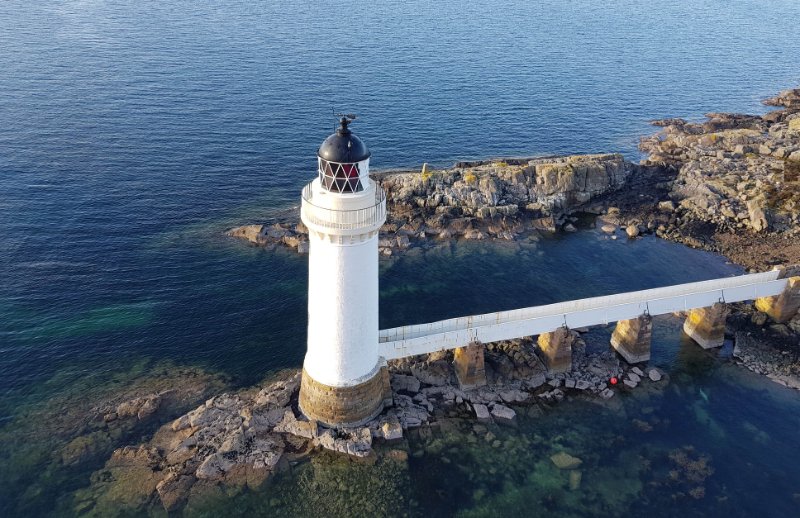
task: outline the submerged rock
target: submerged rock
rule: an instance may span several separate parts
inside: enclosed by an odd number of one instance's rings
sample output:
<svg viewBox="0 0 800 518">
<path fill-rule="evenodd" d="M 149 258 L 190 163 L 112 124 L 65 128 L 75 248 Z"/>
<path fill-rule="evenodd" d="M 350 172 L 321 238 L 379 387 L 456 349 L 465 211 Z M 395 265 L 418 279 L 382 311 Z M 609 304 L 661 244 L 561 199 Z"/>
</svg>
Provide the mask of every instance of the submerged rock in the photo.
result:
<svg viewBox="0 0 800 518">
<path fill-rule="evenodd" d="M 582 464 L 582 460 L 569 454 L 565 452 L 558 452 L 558 453 L 551 455 L 550 458 L 554 465 L 560 469 L 567 470 L 573 470 L 578 467 Z"/>
<path fill-rule="evenodd" d="M 579 489 L 581 484 L 582 476 L 582 471 L 574 469 L 570 471 L 569 480 L 569 484 L 570 490 L 575 491 Z"/>
<path fill-rule="evenodd" d="M 326 450 L 370 464 L 377 463 L 383 447 L 374 445 L 372 441 L 401 441 L 405 436 L 426 445 L 424 450 L 413 448 L 412 455 L 417 458 L 429 453 L 440 455 L 444 463 L 452 462 L 452 457 L 443 449 L 448 437 L 458 434 L 458 423 L 474 415 L 476 436 L 466 444 L 475 444 L 482 436 L 493 451 L 513 451 L 513 442 L 505 441 L 493 422 L 516 425 L 518 413 L 506 404 L 529 406 L 522 414 L 528 418 L 540 418 L 549 406 L 562 400 L 571 392 L 577 397 L 612 398 L 616 392 L 605 384 L 613 375 L 633 389 L 642 381 L 646 372 L 636 366 L 627 369 L 612 351 L 586 354 L 587 345 L 576 332 L 572 352 L 573 369 L 567 374 L 547 374 L 534 351 L 531 339 L 487 344 L 485 352 L 488 385 L 465 391 L 458 388 L 453 374 L 452 353 L 443 352 L 393 361 L 389 364 L 393 405 L 363 427 L 340 429 L 325 428 L 299 414 L 297 408 L 300 371 L 286 372 L 278 379 L 259 387 L 215 396 L 161 428 L 144 449 L 119 453 L 105 467 L 115 475 L 92 486 L 101 493 L 93 502 L 119 502 L 110 496 L 122 491 L 137 495 L 120 504 L 123 508 L 133 502 L 140 506 L 156 497 L 172 513 L 185 505 L 191 507 L 191 495 L 208 491 L 210 487 L 259 487 L 283 466 L 292 465 L 315 452 Z M 549 458 L 560 469 L 569 470 L 569 488 L 580 488 L 582 459 L 560 451 Z M 633 424 L 643 431 L 653 429 L 654 422 L 634 419 Z M 664 376 L 656 369 L 646 369 L 648 378 L 656 382 Z M 746 342 L 737 335 L 737 355 L 746 355 Z M 143 479 L 132 491 L 128 486 L 136 476 Z M 82 448 L 77 443 L 73 449 L 79 457 Z M 419 431 L 409 434 L 404 431 L 414 428 Z M 405 461 L 391 463 L 404 466 Z M 122 462 L 128 456 L 134 460 Z"/>
<path fill-rule="evenodd" d="M 516 412 L 512 409 L 508 407 L 498 404 L 494 404 L 491 411 L 491 414 L 497 422 L 506 423 L 513 423 L 516 418 Z"/>
<path fill-rule="evenodd" d="M 10 487 L 22 480 L 33 491 L 51 484 L 53 480 L 88 479 L 92 469 L 114 456 L 109 477 L 120 480 L 120 484 L 141 487 L 150 483 L 137 480 L 140 476 L 149 479 L 151 469 L 145 465 L 135 476 L 121 473 L 135 464 L 122 464 L 119 454 L 112 453 L 158 420 L 171 419 L 192 408 L 212 394 L 228 386 L 224 377 L 194 368 L 178 367 L 167 361 L 145 362 L 131 366 L 129 370 L 87 373 L 71 382 L 60 376 L 57 393 L 34 407 L 20 407 L 20 415 L 5 423 L 0 432 L 0 439 L 6 450 L 5 465 L 14 467 L 7 470 L 3 481 Z M 89 509 L 96 504 L 96 497 L 88 495 L 81 502 L 81 508 Z M 10 506 L 7 510 L 12 515 L 25 514 Z M 130 501 L 138 503 L 144 501 L 132 496 Z M 121 405 L 123 416 L 116 415 Z"/>
<path fill-rule="evenodd" d="M 478 420 L 484 421 L 491 420 L 491 416 L 489 410 L 487 406 L 482 404 L 473 405 L 475 416 Z"/>
<path fill-rule="evenodd" d="M 260 244 L 266 242 L 266 229 L 264 225 L 255 224 L 251 225 L 247 225 L 234 228 L 227 231 L 228 236 L 242 238 L 254 244 Z"/>
<path fill-rule="evenodd" d="M 175 473 L 170 473 L 155 486 L 160 500 L 165 510 L 169 512 L 179 509 L 183 505 L 187 499 L 191 488 L 195 481 L 193 477 L 186 475 L 182 475 Z"/>
<path fill-rule="evenodd" d="M 116 418 L 136 417 L 141 420 L 151 415 L 157 411 L 161 403 L 161 397 L 157 394 L 152 394 L 144 397 L 139 397 L 120 403 L 116 408 L 115 412 Z"/>
</svg>

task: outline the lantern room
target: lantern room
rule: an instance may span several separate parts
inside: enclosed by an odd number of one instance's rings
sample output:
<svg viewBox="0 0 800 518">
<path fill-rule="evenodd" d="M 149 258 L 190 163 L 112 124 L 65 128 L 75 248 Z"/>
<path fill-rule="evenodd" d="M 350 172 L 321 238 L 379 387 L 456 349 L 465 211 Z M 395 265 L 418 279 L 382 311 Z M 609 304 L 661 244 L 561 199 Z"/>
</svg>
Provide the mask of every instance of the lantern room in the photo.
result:
<svg viewBox="0 0 800 518">
<path fill-rule="evenodd" d="M 340 127 L 321 144 L 318 153 L 318 173 L 321 186 L 328 191 L 342 194 L 361 192 L 368 183 L 368 165 L 370 153 L 365 144 L 356 136 L 352 133 L 348 126 L 356 117 L 352 115 L 343 115 L 339 121 Z"/>
</svg>

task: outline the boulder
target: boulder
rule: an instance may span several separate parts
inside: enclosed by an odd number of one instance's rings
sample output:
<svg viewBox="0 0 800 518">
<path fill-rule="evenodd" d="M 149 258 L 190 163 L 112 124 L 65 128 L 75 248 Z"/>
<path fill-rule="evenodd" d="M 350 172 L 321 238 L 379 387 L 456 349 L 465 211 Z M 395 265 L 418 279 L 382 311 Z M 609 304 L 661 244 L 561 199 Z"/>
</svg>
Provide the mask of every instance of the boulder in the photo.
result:
<svg viewBox="0 0 800 518">
<path fill-rule="evenodd" d="M 329 450 L 360 458 L 366 457 L 371 453 L 372 434 L 369 428 L 358 428 L 342 429 L 337 432 L 327 428 L 314 439 L 314 444 Z"/>
<path fill-rule="evenodd" d="M 443 386 L 447 384 L 449 379 L 449 370 L 444 362 L 434 362 L 427 364 L 417 364 L 412 366 L 411 369 L 412 375 L 419 380 L 419 381 L 428 385 L 439 386 Z"/>
<path fill-rule="evenodd" d="M 194 477 L 187 475 L 181 475 L 177 473 L 171 473 L 156 485 L 156 490 L 164 508 L 168 513 L 181 507 L 188 497 L 191 488 L 195 481 Z"/>
<path fill-rule="evenodd" d="M 391 374 L 391 384 L 393 391 L 404 391 L 413 394 L 419 393 L 420 388 L 420 381 L 416 377 L 408 375 L 398 374 Z"/>
<path fill-rule="evenodd" d="M 615 233 L 617 229 L 616 225 L 610 224 L 604 224 L 606 225 L 602 225 L 601 229 L 604 233 L 611 234 Z"/>
<path fill-rule="evenodd" d="M 282 420 L 274 427 L 274 431 L 280 433 L 287 433 L 296 436 L 310 439 L 316 436 L 318 431 L 316 421 L 302 421 L 297 419 L 291 409 L 286 409 Z"/>
<path fill-rule="evenodd" d="M 669 200 L 665 201 L 663 201 L 658 203 L 658 209 L 663 212 L 673 212 L 675 209 L 675 205 L 673 201 Z"/>
<path fill-rule="evenodd" d="M 265 239 L 265 225 L 245 225 L 230 230 L 226 233 L 229 236 L 246 239 L 248 241 L 255 244 L 261 244 Z"/>
<path fill-rule="evenodd" d="M 386 420 L 381 427 L 384 439 L 388 441 L 402 439 L 403 435 L 402 427 L 400 423 L 396 418 L 392 420 Z"/>
<path fill-rule="evenodd" d="M 529 393 L 521 390 L 511 388 L 513 389 L 503 390 L 499 391 L 498 395 L 500 396 L 501 400 L 507 403 L 516 403 L 526 401 L 529 397 Z"/>
<path fill-rule="evenodd" d="M 158 409 L 161 403 L 161 398 L 157 395 L 153 395 L 145 398 L 137 412 L 137 418 L 140 420 L 144 419 L 155 413 Z"/>
<path fill-rule="evenodd" d="M 508 407 L 498 404 L 494 404 L 491 411 L 491 415 L 494 417 L 497 422 L 506 423 L 513 423 L 516 418 L 516 412 L 512 409 Z"/>
<path fill-rule="evenodd" d="M 487 406 L 482 404 L 474 404 L 473 407 L 475 414 L 476 418 L 480 421 L 487 421 L 492 419 Z"/>
<path fill-rule="evenodd" d="M 769 229 L 769 222 L 765 211 L 761 202 L 757 200 L 750 200 L 747 204 L 747 208 L 751 226 L 756 232 L 762 232 Z"/>
<path fill-rule="evenodd" d="M 541 386 L 546 383 L 546 374 L 543 372 L 539 372 L 528 379 L 524 381 L 524 385 L 530 390 L 533 390 Z"/>
<path fill-rule="evenodd" d="M 767 320 L 768 316 L 767 314 L 759 311 L 756 311 L 751 318 L 751 322 L 755 325 L 760 327 L 764 326 Z"/>
<path fill-rule="evenodd" d="M 197 469 L 195 475 L 198 479 L 214 481 L 221 480 L 229 469 L 233 466 L 233 462 L 226 459 L 222 454 L 215 453 L 205 458 Z"/>
</svg>

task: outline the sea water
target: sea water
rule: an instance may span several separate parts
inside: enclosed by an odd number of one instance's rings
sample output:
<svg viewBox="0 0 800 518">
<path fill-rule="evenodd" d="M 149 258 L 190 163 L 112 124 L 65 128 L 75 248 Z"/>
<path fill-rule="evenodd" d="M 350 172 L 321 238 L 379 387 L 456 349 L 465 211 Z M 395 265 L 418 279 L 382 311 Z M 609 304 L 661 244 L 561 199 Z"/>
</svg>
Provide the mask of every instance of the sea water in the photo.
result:
<svg viewBox="0 0 800 518">
<path fill-rule="evenodd" d="M 372 149 L 374 168 L 417 167 L 424 161 L 444 166 L 457 159 L 581 152 L 621 152 L 635 161 L 638 137 L 652 130 L 646 121 L 661 117 L 697 118 L 707 111 L 761 112 L 760 100 L 800 80 L 799 4 L 791 0 L 685 1 L 600 3 L 583 0 L 373 3 L 347 2 L 192 2 L 10 1 L 0 3 L 0 425 L 3 436 L 0 503 L 6 515 L 66 513 L 73 490 L 88 485 L 93 465 L 60 478 L 46 454 L 22 465 L 14 451 L 28 410 L 69 393 L 91 394 L 111 383 L 147 377 L 151 367 L 165 361 L 227 376 L 231 387 L 252 385 L 282 367 L 299 367 L 304 353 L 307 259 L 285 250 L 263 251 L 222 236 L 225 228 L 296 212 L 300 188 L 314 176 L 316 147 L 333 128 L 332 111 L 358 113 L 354 129 Z M 755 510 L 779 516 L 797 502 L 791 443 L 795 398 L 757 378 L 736 383 L 726 360 L 700 354 L 680 339 L 679 324 L 666 319 L 656 325 L 654 361 L 683 379 L 645 407 L 631 397 L 621 403 L 669 422 L 622 445 L 613 442 L 632 422 L 575 401 L 496 434 L 520 460 L 513 466 L 465 447 L 468 422 L 437 438 L 422 438 L 401 477 L 408 511 L 444 515 L 458 511 L 489 514 L 492 509 L 529 509 L 534 503 L 553 512 L 589 512 L 576 495 L 544 496 L 547 453 L 561 446 L 587 457 L 593 436 L 607 449 L 588 464 L 581 487 L 600 510 L 612 493 L 618 504 L 647 509 L 675 500 L 700 514 L 724 504 L 727 515 Z M 381 327 L 730 275 L 739 271 L 720 258 L 649 238 L 626 244 L 587 231 L 526 244 L 446 244 L 381 262 Z M 694 488 L 667 484 L 670 451 L 688 445 L 710 458 L 714 469 L 701 500 L 685 494 Z M 642 491 L 600 490 L 613 479 L 590 470 L 619 464 L 639 448 L 652 448 L 658 477 L 637 472 Z M 286 490 L 273 508 L 290 513 L 312 497 Z M 311 465 L 282 476 L 277 487 L 299 488 Z M 243 508 L 267 508 L 260 497 L 239 496 L 232 500 Z M 573 422 L 580 435 L 558 438 L 564 422 Z M 427 444 L 439 439 L 454 451 L 447 455 Z M 120 441 L 146 440 L 150 431 Z"/>
</svg>

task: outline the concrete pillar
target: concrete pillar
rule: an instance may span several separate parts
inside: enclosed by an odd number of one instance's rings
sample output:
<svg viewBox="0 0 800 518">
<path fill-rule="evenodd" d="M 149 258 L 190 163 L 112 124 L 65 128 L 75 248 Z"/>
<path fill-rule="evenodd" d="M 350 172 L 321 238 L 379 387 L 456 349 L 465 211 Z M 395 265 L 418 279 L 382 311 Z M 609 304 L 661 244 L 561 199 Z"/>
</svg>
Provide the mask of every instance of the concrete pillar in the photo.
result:
<svg viewBox="0 0 800 518">
<path fill-rule="evenodd" d="M 540 354 L 547 369 L 551 372 L 567 372 L 571 370 L 572 366 L 572 347 L 573 337 L 568 329 L 561 327 L 552 332 L 539 335 L 538 340 L 538 346 Z"/>
<path fill-rule="evenodd" d="M 650 360 L 652 329 L 652 318 L 648 315 L 643 315 L 633 319 L 619 321 L 615 328 L 610 341 L 614 349 L 624 358 L 627 363 L 632 364 Z"/>
<path fill-rule="evenodd" d="M 459 384 L 462 389 L 468 389 L 486 385 L 487 383 L 485 374 L 484 347 L 480 342 L 473 342 L 466 346 L 454 349 L 454 363 L 455 371 Z"/>
<path fill-rule="evenodd" d="M 724 342 L 725 324 L 727 315 L 729 311 L 727 305 L 723 303 L 715 303 L 712 307 L 699 308 L 690 310 L 684 323 L 683 329 L 686 334 L 705 349 L 713 348 L 722 346 Z"/>
<path fill-rule="evenodd" d="M 755 307 L 760 311 L 768 315 L 777 322 L 782 323 L 788 322 L 797 314 L 800 309 L 800 276 L 796 276 L 788 279 L 787 285 L 783 292 L 777 296 L 760 298 L 755 301 Z"/>
</svg>

